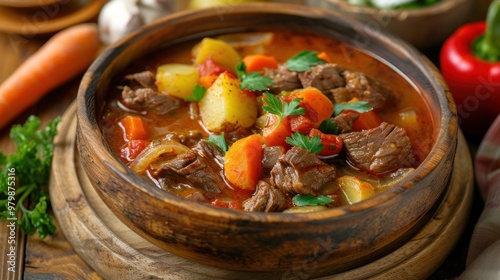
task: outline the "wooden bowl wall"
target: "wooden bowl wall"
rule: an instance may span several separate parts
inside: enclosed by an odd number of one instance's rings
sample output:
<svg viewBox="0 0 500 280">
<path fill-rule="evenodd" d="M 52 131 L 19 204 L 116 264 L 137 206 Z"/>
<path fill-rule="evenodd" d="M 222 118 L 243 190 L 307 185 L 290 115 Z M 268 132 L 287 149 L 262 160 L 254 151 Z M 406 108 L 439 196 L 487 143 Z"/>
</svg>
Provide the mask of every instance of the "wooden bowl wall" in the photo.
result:
<svg viewBox="0 0 500 280">
<path fill-rule="evenodd" d="M 436 121 L 436 143 L 427 159 L 403 184 L 355 205 L 321 212 L 300 214 L 258 213 L 224 209 L 196 203 L 167 193 L 135 174 L 110 151 L 98 125 L 107 92 L 115 77 L 131 62 L 157 49 L 191 39 L 236 31 L 250 30 L 255 27 L 285 27 L 297 30 L 306 30 L 337 38 L 347 44 L 356 45 L 355 36 L 361 25 L 341 16 L 302 6 L 263 4 L 236 5 L 222 13 L 218 9 L 201 10 L 172 15 L 143 29 L 107 49 L 93 64 L 83 78 L 77 99 L 78 107 L 77 143 L 83 165 L 93 186 L 106 204 L 130 228 L 156 245 L 182 257 L 205 264 L 228 269 L 253 270 L 322 269 L 329 273 L 341 271 L 364 263 L 388 251 L 392 244 L 407 235 L 436 202 L 444 190 L 452 168 L 457 138 L 457 126 L 455 108 L 450 94 L 437 70 L 414 49 L 389 35 L 365 33 L 370 42 L 364 46 L 366 51 L 393 65 L 424 93 Z"/>
<path fill-rule="evenodd" d="M 363 30 L 370 29 L 373 31 L 384 29 L 400 37 L 419 49 L 424 49 L 436 46 L 441 43 L 456 30 L 459 26 L 463 24 L 468 20 L 474 5 L 474 0 L 442 0 L 435 4 L 425 7 L 416 9 L 396 10 L 383 10 L 364 6 L 349 4 L 347 0 L 308 0 L 309 4 L 321 8 L 338 12 L 358 19 L 366 23 Z"/>
</svg>

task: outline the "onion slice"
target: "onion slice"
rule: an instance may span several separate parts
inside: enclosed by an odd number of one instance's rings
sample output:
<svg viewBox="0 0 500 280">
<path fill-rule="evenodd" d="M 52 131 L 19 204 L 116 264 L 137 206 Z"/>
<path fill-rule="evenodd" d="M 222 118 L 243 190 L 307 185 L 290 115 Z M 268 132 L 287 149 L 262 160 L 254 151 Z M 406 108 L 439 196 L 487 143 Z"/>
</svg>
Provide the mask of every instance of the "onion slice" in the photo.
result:
<svg viewBox="0 0 500 280">
<path fill-rule="evenodd" d="M 169 153 L 177 155 L 185 153 L 191 150 L 188 147 L 176 141 L 170 140 L 164 140 L 160 141 L 154 141 L 137 156 L 130 164 L 130 168 L 135 172 L 139 173 L 145 171 L 151 163 L 158 159 L 162 155 Z"/>
</svg>

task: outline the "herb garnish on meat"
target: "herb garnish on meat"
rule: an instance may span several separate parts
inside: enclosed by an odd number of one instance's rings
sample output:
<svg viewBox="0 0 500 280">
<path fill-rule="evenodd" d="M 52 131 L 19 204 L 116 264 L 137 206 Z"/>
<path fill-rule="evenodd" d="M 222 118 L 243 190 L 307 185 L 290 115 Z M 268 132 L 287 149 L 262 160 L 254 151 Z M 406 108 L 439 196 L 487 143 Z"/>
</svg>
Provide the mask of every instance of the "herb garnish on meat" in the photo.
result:
<svg viewBox="0 0 500 280">
<path fill-rule="evenodd" d="M 311 70 L 311 67 L 315 65 L 326 63 L 326 61 L 318 57 L 318 53 L 319 52 L 306 50 L 299 53 L 293 57 L 286 61 L 285 65 L 290 71 L 303 72 Z"/>
<path fill-rule="evenodd" d="M 321 144 L 321 140 L 319 136 L 317 135 L 311 138 L 298 132 L 294 132 L 296 133 L 293 133 L 291 138 L 287 137 L 285 141 L 289 144 L 295 146 L 300 147 L 310 152 L 311 153 L 317 154 L 321 152 L 324 148 L 324 144 Z"/>
<path fill-rule="evenodd" d="M 254 72 L 246 73 L 246 66 L 243 62 L 239 62 L 236 67 L 236 71 L 237 75 L 240 80 L 240 89 L 242 90 L 247 89 L 251 91 L 258 91 L 267 90 L 271 86 L 275 84 L 270 77 L 260 75 L 262 72 Z"/>
<path fill-rule="evenodd" d="M 300 104 L 300 98 L 295 99 L 290 102 L 284 102 L 279 98 L 267 92 L 263 94 L 265 96 L 264 100 L 267 105 L 262 106 L 263 109 L 268 112 L 278 116 L 280 121 L 284 118 L 288 116 L 295 115 L 301 115 L 305 113 L 305 109 L 297 106 Z"/>
</svg>

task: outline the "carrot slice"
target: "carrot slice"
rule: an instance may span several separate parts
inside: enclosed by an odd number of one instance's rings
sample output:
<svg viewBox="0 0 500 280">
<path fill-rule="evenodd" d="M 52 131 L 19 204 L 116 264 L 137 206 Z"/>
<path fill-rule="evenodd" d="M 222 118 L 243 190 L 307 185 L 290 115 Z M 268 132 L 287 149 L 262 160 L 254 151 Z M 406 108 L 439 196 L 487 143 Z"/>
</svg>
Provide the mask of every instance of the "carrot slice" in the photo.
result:
<svg viewBox="0 0 500 280">
<path fill-rule="evenodd" d="M 47 93 L 54 89 L 76 75 L 84 71 L 91 63 L 97 55 L 100 45 L 96 24 L 90 23 L 86 23 L 73 26 L 56 34 L 50 39 L 36 52 L 20 65 L 11 76 L 8 77 L 0 86 L 0 110 L 1 114 L 0 123 L 0 130 L 20 113 L 35 103 Z"/>
<path fill-rule="evenodd" d="M 247 72 L 252 72 L 261 71 L 265 68 L 269 68 L 276 69 L 278 68 L 278 62 L 275 57 L 257 54 L 255 55 L 248 55 L 243 58 L 243 61 L 246 67 Z"/>
<path fill-rule="evenodd" d="M 382 121 L 378 115 L 374 110 L 369 110 L 371 111 L 365 112 L 360 114 L 359 118 L 354 122 L 352 127 L 354 131 L 358 131 L 375 128 L 379 126 L 382 122 Z M 359 99 L 355 97 L 355 98 L 351 99 L 348 103 L 357 102 L 359 101 Z"/>
<path fill-rule="evenodd" d="M 149 138 L 149 131 L 148 127 L 146 123 L 142 118 L 134 116 L 127 116 L 120 121 L 120 123 L 123 128 L 125 133 L 125 137 L 129 140 L 137 140 L 141 139 L 144 140 Z"/>
<path fill-rule="evenodd" d="M 375 128 L 379 126 L 382 122 L 382 121 L 375 111 L 373 110 L 366 112 L 360 114 L 359 118 L 353 123 L 353 129 L 354 131 L 358 131 Z"/>
<path fill-rule="evenodd" d="M 287 117 L 283 118 L 280 123 L 279 117 L 273 114 L 269 114 L 268 119 L 268 123 L 266 127 L 262 130 L 262 134 L 264 141 L 267 146 L 282 146 L 286 148 L 290 145 L 285 141 L 287 137 L 291 136 L 292 133 L 289 118 Z"/>
<path fill-rule="evenodd" d="M 241 189 L 250 190 L 255 190 L 257 182 L 262 176 L 262 163 L 263 151 L 262 147 L 263 141 L 262 136 L 258 134 L 253 134 L 253 135 L 237 140 L 229 149 L 225 155 L 224 174 L 227 180 L 233 185 Z"/>
<path fill-rule="evenodd" d="M 218 77 L 218 75 L 210 75 L 206 76 L 203 76 L 199 78 L 198 83 L 199 85 L 204 87 L 208 89 L 215 81 Z"/>
<path fill-rule="evenodd" d="M 308 103 L 311 108 L 317 113 L 317 119 L 314 126 L 317 128 L 323 121 L 331 117 L 334 112 L 334 106 L 330 99 L 317 89 L 313 87 L 307 87 L 307 88 L 295 90 L 291 95 L 298 98 L 301 98 L 303 102 Z"/>
<path fill-rule="evenodd" d="M 317 57 L 324 60 L 329 63 L 333 62 L 332 61 L 328 54 L 326 52 L 322 52 L 318 54 Z"/>
</svg>

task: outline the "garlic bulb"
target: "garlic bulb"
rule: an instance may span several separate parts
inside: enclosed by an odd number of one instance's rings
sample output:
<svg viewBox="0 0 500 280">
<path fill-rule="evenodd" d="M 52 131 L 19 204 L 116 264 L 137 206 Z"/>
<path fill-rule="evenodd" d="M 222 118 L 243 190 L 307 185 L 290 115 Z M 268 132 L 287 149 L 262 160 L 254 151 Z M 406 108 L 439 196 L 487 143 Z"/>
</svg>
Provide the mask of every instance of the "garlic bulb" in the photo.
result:
<svg viewBox="0 0 500 280">
<path fill-rule="evenodd" d="M 98 21 L 99 32 L 101 41 L 105 44 L 110 44 L 118 40 L 127 34 L 138 29 L 142 26 L 172 12 L 175 8 L 175 0 L 113 0 L 106 3 L 99 14 Z"/>
</svg>

